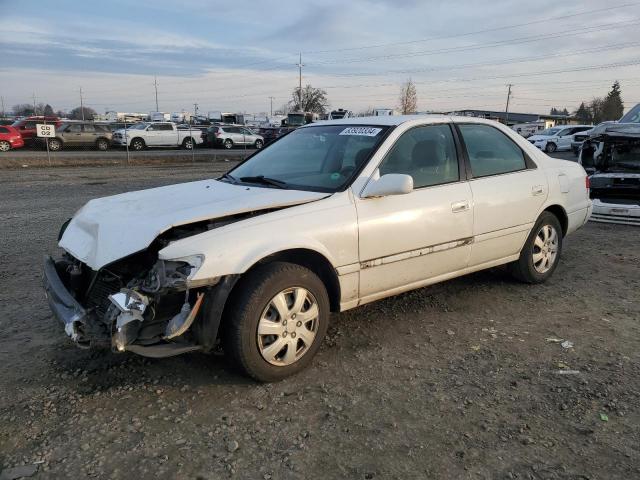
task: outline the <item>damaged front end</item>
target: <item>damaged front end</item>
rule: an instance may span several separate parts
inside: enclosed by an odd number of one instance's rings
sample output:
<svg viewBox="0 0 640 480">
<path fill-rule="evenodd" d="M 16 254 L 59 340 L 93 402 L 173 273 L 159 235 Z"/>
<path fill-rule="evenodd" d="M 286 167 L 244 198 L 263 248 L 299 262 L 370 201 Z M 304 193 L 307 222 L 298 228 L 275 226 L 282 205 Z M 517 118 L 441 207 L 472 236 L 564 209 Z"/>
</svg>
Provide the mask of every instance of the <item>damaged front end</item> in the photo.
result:
<svg viewBox="0 0 640 480">
<path fill-rule="evenodd" d="M 238 276 L 234 275 L 197 282 L 190 281 L 204 259 L 198 256 L 175 260 L 160 260 L 157 252 L 173 241 L 197 234 L 230 222 L 227 218 L 226 222 L 203 222 L 171 229 L 159 237 L 145 250 L 107 265 L 95 271 L 66 252 L 60 259 L 45 257 L 44 274 L 44 285 L 49 304 L 54 314 L 64 325 L 65 333 L 81 347 L 108 347 L 117 352 L 129 351 L 149 357 L 165 357 L 198 350 L 209 351 L 216 347 L 218 330 L 225 302 Z"/>
<path fill-rule="evenodd" d="M 632 124 L 616 124 L 606 127 L 603 131 L 584 142 L 580 156 L 580 163 L 590 175 L 590 195 L 593 201 L 593 213 L 590 220 L 598 222 L 634 225 L 640 225 L 640 126 Z"/>
</svg>

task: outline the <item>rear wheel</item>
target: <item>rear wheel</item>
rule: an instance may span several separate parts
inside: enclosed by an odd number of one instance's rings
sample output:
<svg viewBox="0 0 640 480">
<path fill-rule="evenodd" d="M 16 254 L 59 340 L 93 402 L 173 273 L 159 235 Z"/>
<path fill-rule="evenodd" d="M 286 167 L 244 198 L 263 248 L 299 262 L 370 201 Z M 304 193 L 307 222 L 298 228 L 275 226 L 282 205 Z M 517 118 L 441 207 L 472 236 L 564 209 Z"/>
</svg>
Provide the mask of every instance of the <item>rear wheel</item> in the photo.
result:
<svg viewBox="0 0 640 480">
<path fill-rule="evenodd" d="M 145 141 L 139 138 L 136 138 L 132 140 L 130 145 L 131 149 L 139 151 L 139 150 L 143 150 L 145 147 Z"/>
<path fill-rule="evenodd" d="M 2 152 L 6 152 L 10 150 L 11 148 L 10 142 L 2 140 L 4 141 L 0 141 L 0 151 Z"/>
<path fill-rule="evenodd" d="M 545 150 L 546 153 L 553 153 L 557 150 L 557 146 L 556 144 L 552 142 L 548 142 L 546 145 Z"/>
<path fill-rule="evenodd" d="M 519 260 L 509 264 L 510 271 L 516 278 L 526 283 L 543 283 L 552 275 L 558 264 L 562 248 L 562 229 L 558 218 L 550 212 L 543 212 L 537 221 L 528 238 L 521 252 Z"/>
<path fill-rule="evenodd" d="M 53 138 L 48 140 L 48 144 L 50 152 L 51 151 L 58 151 L 62 149 L 62 142 L 55 138 Z"/>
<path fill-rule="evenodd" d="M 189 137 L 190 138 L 185 138 L 182 144 L 182 147 L 185 149 L 190 150 L 194 147 L 193 143 L 193 139 Z"/>
<path fill-rule="evenodd" d="M 104 139 L 98 139 L 96 143 L 96 148 L 101 151 L 105 151 L 108 150 L 109 146 L 109 144 L 108 140 Z"/>
<path fill-rule="evenodd" d="M 230 314 L 225 320 L 223 343 L 225 352 L 236 366 L 249 376 L 264 382 L 278 381 L 297 373 L 308 366 L 317 352 L 326 333 L 329 315 L 329 299 L 324 284 L 313 272 L 299 265 L 277 262 L 259 267 L 246 278 L 239 287 L 227 310 Z"/>
<path fill-rule="evenodd" d="M 233 146 L 233 141 L 229 139 L 226 139 L 223 144 L 224 148 L 227 149 L 231 149 Z"/>
</svg>

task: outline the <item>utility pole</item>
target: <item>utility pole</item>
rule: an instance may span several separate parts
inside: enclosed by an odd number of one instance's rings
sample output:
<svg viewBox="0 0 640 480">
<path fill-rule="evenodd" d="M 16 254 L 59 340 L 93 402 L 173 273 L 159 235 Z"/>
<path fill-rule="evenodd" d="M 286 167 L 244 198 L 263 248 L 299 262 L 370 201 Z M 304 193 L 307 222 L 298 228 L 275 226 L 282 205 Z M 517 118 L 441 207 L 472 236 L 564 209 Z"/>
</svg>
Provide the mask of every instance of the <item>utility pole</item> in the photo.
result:
<svg viewBox="0 0 640 480">
<path fill-rule="evenodd" d="M 35 91 L 32 96 L 33 102 L 33 111 L 34 116 L 37 115 L 36 108 L 36 98 Z"/>
<path fill-rule="evenodd" d="M 79 87 L 80 99 L 80 106 L 81 110 L 82 120 L 85 121 L 85 117 L 83 103 L 82 87 Z"/>
<path fill-rule="evenodd" d="M 5 115 L 4 96 L 0 96 L 0 100 L 2 108 L 2 117 L 6 116 Z"/>
<path fill-rule="evenodd" d="M 267 97 L 270 99 L 270 116 L 273 116 L 273 100 L 276 98 L 272 96 Z M 3 109 L 4 111 L 4 108 Z"/>
<path fill-rule="evenodd" d="M 302 67 L 306 66 L 302 63 L 301 51 L 299 57 L 299 62 L 297 66 L 298 66 L 299 70 L 299 111 L 302 112 Z"/>
<path fill-rule="evenodd" d="M 505 123 L 507 124 L 509 119 L 509 106 L 511 93 L 511 89 L 513 85 L 514 84 L 507 84 L 508 89 L 508 93 L 507 97 L 505 113 L 506 113 Z"/>
<path fill-rule="evenodd" d="M 158 93 L 157 88 L 158 84 L 157 83 L 157 78 L 158 77 L 154 76 L 154 82 L 155 96 L 156 112 L 160 111 L 159 110 L 158 103 Z"/>
</svg>

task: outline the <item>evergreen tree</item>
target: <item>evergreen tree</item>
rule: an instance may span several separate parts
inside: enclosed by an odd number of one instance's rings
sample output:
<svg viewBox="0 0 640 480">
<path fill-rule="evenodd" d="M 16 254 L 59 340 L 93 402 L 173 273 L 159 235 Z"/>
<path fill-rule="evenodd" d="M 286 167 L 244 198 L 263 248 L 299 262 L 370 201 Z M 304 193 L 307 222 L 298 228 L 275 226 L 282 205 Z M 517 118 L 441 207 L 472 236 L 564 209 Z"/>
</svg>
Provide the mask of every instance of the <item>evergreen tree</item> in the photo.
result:
<svg viewBox="0 0 640 480">
<path fill-rule="evenodd" d="M 621 95 L 621 91 L 619 82 L 615 81 L 610 91 L 605 98 L 602 105 L 602 121 L 613 120 L 618 120 L 623 114 L 624 107 Z"/>
</svg>

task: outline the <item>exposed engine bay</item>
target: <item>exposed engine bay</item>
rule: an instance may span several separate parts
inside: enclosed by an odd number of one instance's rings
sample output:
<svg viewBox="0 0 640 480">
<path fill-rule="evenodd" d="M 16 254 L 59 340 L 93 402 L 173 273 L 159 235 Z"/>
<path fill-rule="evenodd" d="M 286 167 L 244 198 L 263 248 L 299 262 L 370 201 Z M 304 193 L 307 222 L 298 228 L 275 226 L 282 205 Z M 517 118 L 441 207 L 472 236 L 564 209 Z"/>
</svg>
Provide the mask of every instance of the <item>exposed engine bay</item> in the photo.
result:
<svg viewBox="0 0 640 480">
<path fill-rule="evenodd" d="M 615 124 L 607 127 L 603 132 L 586 140 L 582 147 L 580 162 L 585 169 L 590 175 L 590 195 L 594 203 L 592 220 L 609 223 L 618 223 L 634 225 L 640 225 L 640 126 L 636 125 Z"/>
<path fill-rule="evenodd" d="M 193 262 L 159 260 L 157 253 L 172 242 L 275 210 L 268 209 L 239 214 L 213 220 L 208 220 L 172 228 L 157 237 L 147 249 L 116 261 L 96 271 L 66 252 L 59 260 L 51 261 L 62 286 L 78 305 L 76 309 L 83 312 L 64 324 L 66 333 L 81 346 L 97 346 L 110 347 L 116 351 L 130 351 L 143 355 L 156 357 L 169 356 L 196 350 L 209 351 L 215 347 L 217 332 L 224 303 L 237 278 L 233 275 L 194 284 L 189 281 L 190 274 L 197 266 Z M 50 303 L 65 294 L 57 292 L 45 268 L 45 283 Z"/>
</svg>

